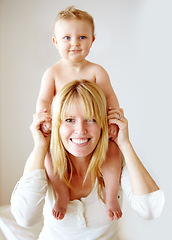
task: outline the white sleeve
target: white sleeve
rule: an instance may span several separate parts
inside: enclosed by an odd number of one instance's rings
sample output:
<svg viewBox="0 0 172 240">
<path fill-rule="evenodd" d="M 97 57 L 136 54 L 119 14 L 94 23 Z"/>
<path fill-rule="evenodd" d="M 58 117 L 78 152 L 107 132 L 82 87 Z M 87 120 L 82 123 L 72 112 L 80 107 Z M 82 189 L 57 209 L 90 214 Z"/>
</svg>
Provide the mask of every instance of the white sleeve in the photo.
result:
<svg viewBox="0 0 172 240">
<path fill-rule="evenodd" d="M 17 222 L 20 226 L 26 227 L 30 227 L 41 221 L 43 214 L 43 209 L 45 201 L 45 197 L 47 190 L 48 186 L 48 182 L 45 170 L 41 169 L 37 170 L 35 170 L 22 177 L 16 185 L 13 191 L 11 198 L 11 211 Z"/>
<path fill-rule="evenodd" d="M 121 185 L 123 190 L 126 195 L 132 209 L 136 211 L 140 216 L 146 219 L 154 219 L 160 216 L 162 212 L 164 205 L 165 200 L 164 193 L 160 190 L 158 190 L 154 192 L 148 194 L 140 195 L 133 194 L 132 191 L 130 180 L 128 172 L 126 165 L 123 168 L 121 179 Z"/>
</svg>

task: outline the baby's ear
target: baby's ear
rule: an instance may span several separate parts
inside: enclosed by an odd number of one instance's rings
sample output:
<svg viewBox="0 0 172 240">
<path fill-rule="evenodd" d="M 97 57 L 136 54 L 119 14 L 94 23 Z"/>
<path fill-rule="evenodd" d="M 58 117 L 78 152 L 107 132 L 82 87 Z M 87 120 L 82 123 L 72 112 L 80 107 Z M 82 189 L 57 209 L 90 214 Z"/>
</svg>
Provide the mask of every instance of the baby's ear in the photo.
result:
<svg viewBox="0 0 172 240">
<path fill-rule="evenodd" d="M 54 37 L 53 35 L 52 40 L 56 48 L 58 48 L 58 45 L 56 37 Z"/>
<path fill-rule="evenodd" d="M 92 41 L 92 45 L 94 43 L 95 39 L 95 35 L 93 35 Z"/>
</svg>

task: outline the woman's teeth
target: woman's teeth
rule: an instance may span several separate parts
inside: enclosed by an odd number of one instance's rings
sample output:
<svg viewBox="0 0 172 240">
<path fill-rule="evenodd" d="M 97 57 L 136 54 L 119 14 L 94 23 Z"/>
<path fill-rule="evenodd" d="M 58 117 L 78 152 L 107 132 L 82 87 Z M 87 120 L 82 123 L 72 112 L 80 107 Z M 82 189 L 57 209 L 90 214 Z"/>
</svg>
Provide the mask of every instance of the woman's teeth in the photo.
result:
<svg viewBox="0 0 172 240">
<path fill-rule="evenodd" d="M 72 141 L 73 142 L 77 144 L 81 144 L 85 143 L 89 141 L 89 139 L 71 139 Z"/>
</svg>

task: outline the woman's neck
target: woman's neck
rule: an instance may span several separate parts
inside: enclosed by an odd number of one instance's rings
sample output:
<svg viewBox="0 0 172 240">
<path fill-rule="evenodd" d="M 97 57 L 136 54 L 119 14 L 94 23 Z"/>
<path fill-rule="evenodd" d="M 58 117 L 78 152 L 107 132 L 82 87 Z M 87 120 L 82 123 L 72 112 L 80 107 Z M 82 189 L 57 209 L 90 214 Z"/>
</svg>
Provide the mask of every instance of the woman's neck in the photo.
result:
<svg viewBox="0 0 172 240">
<path fill-rule="evenodd" d="M 73 167 L 73 174 L 75 174 L 81 177 L 83 176 L 84 178 L 87 171 L 90 160 L 90 156 L 84 157 L 76 157 L 72 155 L 71 157 L 70 155 L 70 159 L 72 163 Z"/>
<path fill-rule="evenodd" d="M 72 175 L 71 184 L 73 188 L 71 189 L 70 190 L 70 200 L 79 199 L 82 197 L 86 197 L 87 196 L 91 193 L 93 186 L 92 187 L 91 175 L 89 174 L 85 180 L 85 178 L 88 167 L 90 160 L 90 158 L 91 156 L 88 157 L 78 158 L 72 155 L 70 158 L 71 161 L 73 166 L 73 171 Z"/>
</svg>

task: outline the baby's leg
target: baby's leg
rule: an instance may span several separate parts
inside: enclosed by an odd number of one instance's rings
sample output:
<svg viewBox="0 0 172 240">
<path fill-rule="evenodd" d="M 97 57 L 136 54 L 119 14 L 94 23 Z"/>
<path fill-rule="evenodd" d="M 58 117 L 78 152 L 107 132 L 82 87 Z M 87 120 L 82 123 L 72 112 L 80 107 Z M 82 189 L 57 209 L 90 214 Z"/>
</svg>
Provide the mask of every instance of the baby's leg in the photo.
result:
<svg viewBox="0 0 172 240">
<path fill-rule="evenodd" d="M 115 142 L 111 140 L 109 140 L 109 144 L 108 151 L 106 156 L 106 160 L 104 162 L 102 166 L 102 172 L 105 184 L 105 193 L 106 209 L 109 220 L 114 220 L 114 216 L 117 220 L 122 217 L 122 212 L 119 205 L 118 198 L 118 188 L 120 180 L 122 163 L 119 149 Z"/>
<path fill-rule="evenodd" d="M 69 201 L 69 189 L 65 182 L 63 180 L 62 181 L 58 175 L 54 175 L 52 161 L 51 157 L 50 152 L 48 152 L 45 159 L 45 166 L 48 177 L 49 178 L 56 193 L 56 201 L 52 210 L 52 212 L 54 216 L 57 220 L 61 220 L 63 219 L 65 215 L 67 210 L 67 206 Z"/>
</svg>

